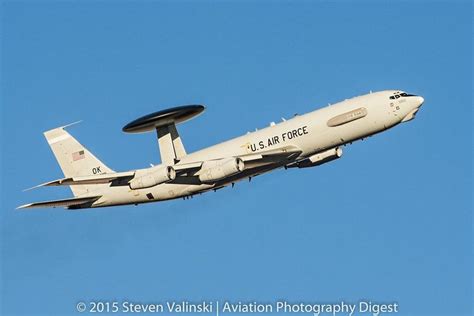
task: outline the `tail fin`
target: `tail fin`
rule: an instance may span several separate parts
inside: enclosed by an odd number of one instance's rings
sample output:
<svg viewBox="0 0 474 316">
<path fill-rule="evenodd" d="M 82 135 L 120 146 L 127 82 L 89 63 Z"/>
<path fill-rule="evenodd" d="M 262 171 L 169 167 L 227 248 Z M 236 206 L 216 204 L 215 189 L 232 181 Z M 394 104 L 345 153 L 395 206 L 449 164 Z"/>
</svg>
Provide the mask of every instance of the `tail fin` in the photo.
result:
<svg viewBox="0 0 474 316">
<path fill-rule="evenodd" d="M 44 132 L 44 135 L 48 142 L 63 172 L 65 177 L 73 177 L 114 172 L 99 160 L 64 129 L 64 128 L 72 124 L 60 127 Z M 103 184 L 95 184 L 91 185 L 84 185 L 70 186 L 74 196 L 81 196 L 92 192 L 105 185 Z"/>
</svg>

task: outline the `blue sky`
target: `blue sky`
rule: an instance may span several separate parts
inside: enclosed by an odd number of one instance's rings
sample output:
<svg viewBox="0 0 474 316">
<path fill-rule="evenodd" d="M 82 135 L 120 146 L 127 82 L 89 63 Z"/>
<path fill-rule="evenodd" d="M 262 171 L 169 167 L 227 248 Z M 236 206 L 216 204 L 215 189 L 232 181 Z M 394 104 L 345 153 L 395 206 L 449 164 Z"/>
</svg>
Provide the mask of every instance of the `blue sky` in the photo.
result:
<svg viewBox="0 0 474 316">
<path fill-rule="evenodd" d="M 321 302 L 356 301 L 398 301 L 402 315 L 471 315 L 472 309 L 472 5 L 469 1 L 359 2 L 201 2 L 4 2 L 1 8 L 1 266 L 1 315 L 76 315 L 75 304 L 81 300 L 129 300 L 148 302 L 171 300 L 298 301 Z M 188 151 L 193 151 L 288 117 L 357 95 L 384 89 L 401 89 L 424 96 L 425 104 L 415 120 L 347 148 L 341 160 L 313 169 L 278 171 L 191 200 L 71 212 L 54 209 L 20 212 L 14 208 L 28 202 L 70 197 L 68 188 L 47 188 L 22 193 L 22 189 L 63 176 L 41 132 L 80 119 L 84 120 L 69 131 L 114 170 L 126 170 L 160 162 L 154 134 L 130 135 L 120 132 L 123 125 L 141 115 L 181 104 L 206 104 L 207 112 L 178 128 Z"/>
</svg>

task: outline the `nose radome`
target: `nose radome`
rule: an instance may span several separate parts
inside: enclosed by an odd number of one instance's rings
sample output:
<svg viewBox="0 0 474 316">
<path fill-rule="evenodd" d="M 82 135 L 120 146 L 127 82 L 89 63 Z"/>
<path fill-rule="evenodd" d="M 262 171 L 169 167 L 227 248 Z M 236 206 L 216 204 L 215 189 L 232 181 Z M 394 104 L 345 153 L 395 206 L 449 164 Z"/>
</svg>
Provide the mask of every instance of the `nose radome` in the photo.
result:
<svg viewBox="0 0 474 316">
<path fill-rule="evenodd" d="M 417 107 L 420 107 L 424 102 L 424 98 L 420 96 L 418 96 L 416 97 Z"/>
</svg>

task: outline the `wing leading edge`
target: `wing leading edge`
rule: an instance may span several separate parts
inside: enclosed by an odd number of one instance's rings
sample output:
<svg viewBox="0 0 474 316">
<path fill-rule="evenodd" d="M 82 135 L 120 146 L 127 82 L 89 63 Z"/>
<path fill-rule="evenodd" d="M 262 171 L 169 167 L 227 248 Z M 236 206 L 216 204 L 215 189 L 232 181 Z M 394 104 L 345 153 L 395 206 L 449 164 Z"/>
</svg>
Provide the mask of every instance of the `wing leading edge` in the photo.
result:
<svg viewBox="0 0 474 316">
<path fill-rule="evenodd" d="M 82 197 L 66 199 L 59 200 L 55 200 L 39 202 L 31 203 L 27 204 L 17 207 L 17 209 L 31 208 L 48 207 L 60 207 L 73 208 L 90 207 L 91 204 L 101 198 L 101 196 L 93 196 L 89 197 Z"/>
<path fill-rule="evenodd" d="M 134 173 L 133 171 L 128 172 L 110 173 L 97 175 L 85 176 L 72 177 L 59 179 L 44 183 L 24 190 L 25 191 L 45 186 L 59 186 L 80 185 L 97 184 L 101 184 L 119 182 L 127 184 L 129 180 L 133 179 Z"/>
</svg>

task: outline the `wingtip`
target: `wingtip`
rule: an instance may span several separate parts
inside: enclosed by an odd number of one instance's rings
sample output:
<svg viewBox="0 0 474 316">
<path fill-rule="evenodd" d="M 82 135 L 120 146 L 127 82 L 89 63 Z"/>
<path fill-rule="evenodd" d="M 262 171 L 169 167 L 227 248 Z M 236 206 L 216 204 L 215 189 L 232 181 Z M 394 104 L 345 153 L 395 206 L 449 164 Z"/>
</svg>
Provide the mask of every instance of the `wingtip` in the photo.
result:
<svg viewBox="0 0 474 316">
<path fill-rule="evenodd" d="M 64 129 L 73 125 L 79 124 L 79 123 L 83 122 L 83 120 L 80 120 L 73 122 L 69 124 L 62 126 L 60 127 L 63 129 Z"/>
<path fill-rule="evenodd" d="M 26 192 L 40 187 L 41 186 L 43 185 L 38 185 L 36 186 L 35 186 L 28 188 L 22 190 L 22 192 Z"/>
<path fill-rule="evenodd" d="M 55 180 L 43 183 L 32 187 L 21 190 L 24 192 L 28 191 L 42 187 L 54 185 L 57 183 L 61 184 L 61 183 L 63 179 L 57 179 L 59 180 Z"/>
</svg>

